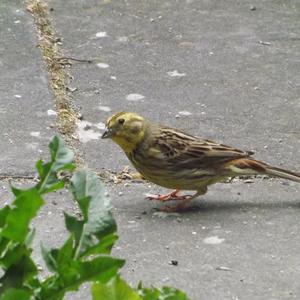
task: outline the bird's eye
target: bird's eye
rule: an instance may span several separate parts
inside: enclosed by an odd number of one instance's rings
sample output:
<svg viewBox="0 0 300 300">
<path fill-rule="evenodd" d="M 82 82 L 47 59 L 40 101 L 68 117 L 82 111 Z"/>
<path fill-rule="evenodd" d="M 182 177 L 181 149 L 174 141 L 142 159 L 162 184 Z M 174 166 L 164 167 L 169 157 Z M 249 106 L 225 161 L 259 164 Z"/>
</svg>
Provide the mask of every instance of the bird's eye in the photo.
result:
<svg viewBox="0 0 300 300">
<path fill-rule="evenodd" d="M 123 125 L 125 121 L 125 119 L 121 118 L 122 119 L 118 119 L 118 124 Z"/>
</svg>

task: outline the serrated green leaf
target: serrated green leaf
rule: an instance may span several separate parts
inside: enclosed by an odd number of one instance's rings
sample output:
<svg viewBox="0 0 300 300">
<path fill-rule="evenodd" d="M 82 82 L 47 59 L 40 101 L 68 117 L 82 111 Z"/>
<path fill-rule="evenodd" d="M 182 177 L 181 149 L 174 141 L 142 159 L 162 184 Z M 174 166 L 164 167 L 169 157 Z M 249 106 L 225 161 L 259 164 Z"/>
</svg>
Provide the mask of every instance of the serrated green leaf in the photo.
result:
<svg viewBox="0 0 300 300">
<path fill-rule="evenodd" d="M 8 289 L 0 296 L 0 300 L 29 300 L 32 294 L 32 293 L 27 290 L 23 289 L 19 289 L 12 288 Z"/>
<path fill-rule="evenodd" d="M 19 195 L 14 201 L 10 210 L 6 217 L 6 222 L 0 235 L 17 242 L 24 243 L 25 240 L 29 231 L 29 224 L 31 220 L 35 217 L 37 212 L 44 202 L 36 189 L 32 188 L 21 193 Z"/>
<path fill-rule="evenodd" d="M 67 147 L 66 147 L 65 143 L 62 138 L 58 137 L 60 136 L 55 136 L 50 143 L 49 146 L 50 151 L 51 155 L 51 160 L 56 162 L 55 163 L 55 170 L 57 171 L 65 168 L 66 165 L 72 163 L 74 159 L 74 153 Z"/>
<path fill-rule="evenodd" d="M 96 246 L 101 238 L 116 231 L 116 224 L 111 211 L 111 205 L 109 199 L 105 194 L 104 188 L 102 183 L 94 173 L 86 170 L 82 170 L 75 173 L 71 179 L 71 190 L 82 211 L 86 223 L 82 226 L 80 240 L 77 242 L 76 257 L 79 257 L 83 255 L 91 248 Z"/>
<path fill-rule="evenodd" d="M 37 187 L 40 193 L 46 193 L 57 190 L 63 188 L 64 182 L 57 178 L 57 172 L 63 170 L 70 170 L 74 169 L 73 161 L 74 159 L 74 155 L 72 151 L 66 146 L 63 140 L 59 137 L 55 136 L 52 140 L 49 145 L 51 156 L 51 162 L 47 163 L 43 163 L 41 159 L 36 163 L 36 167 L 39 173 L 40 181 Z"/>
<path fill-rule="evenodd" d="M 92 292 L 93 300 L 142 300 L 142 299 L 138 294 L 138 293 L 131 288 L 127 283 L 118 276 L 117 276 L 105 284 L 101 283 L 98 282 L 93 284 L 92 288 Z"/>
<path fill-rule="evenodd" d="M 115 276 L 120 268 L 124 265 L 124 261 L 119 259 L 115 259 L 110 257 L 102 256 L 104 257 L 97 257 L 92 260 L 88 261 L 69 260 L 67 259 L 64 261 L 60 261 L 59 270 L 59 276 L 56 275 L 49 278 L 42 283 L 42 290 L 41 295 L 42 299 L 53 300 L 59 299 L 68 291 L 72 291 L 77 290 L 82 283 L 89 281 L 99 281 L 105 283 Z"/>
<path fill-rule="evenodd" d="M 138 289 L 139 294 L 142 298 L 144 300 L 190 300 L 186 295 L 186 294 L 179 290 L 171 287 L 164 287 L 160 289 L 156 288 L 144 288 Z"/>
</svg>

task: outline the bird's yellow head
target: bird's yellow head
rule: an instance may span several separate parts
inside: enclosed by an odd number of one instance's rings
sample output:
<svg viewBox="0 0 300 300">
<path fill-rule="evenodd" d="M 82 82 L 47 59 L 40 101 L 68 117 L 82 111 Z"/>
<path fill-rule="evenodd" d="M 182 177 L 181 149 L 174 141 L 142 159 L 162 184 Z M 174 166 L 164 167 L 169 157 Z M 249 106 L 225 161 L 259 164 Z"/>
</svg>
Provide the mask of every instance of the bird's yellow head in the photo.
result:
<svg viewBox="0 0 300 300">
<path fill-rule="evenodd" d="M 106 126 L 106 130 L 102 136 L 102 138 L 110 138 L 116 143 L 128 154 L 133 150 L 143 141 L 148 122 L 142 117 L 135 113 L 127 112 L 119 112 L 112 116 L 107 120 Z"/>
</svg>

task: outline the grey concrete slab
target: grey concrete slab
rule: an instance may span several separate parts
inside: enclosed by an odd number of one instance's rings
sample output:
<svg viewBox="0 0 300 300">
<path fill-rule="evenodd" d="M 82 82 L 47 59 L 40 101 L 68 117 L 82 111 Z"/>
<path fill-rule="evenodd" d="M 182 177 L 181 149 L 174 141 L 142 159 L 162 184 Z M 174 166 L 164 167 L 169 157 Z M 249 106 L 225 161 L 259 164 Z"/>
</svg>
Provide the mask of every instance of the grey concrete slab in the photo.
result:
<svg viewBox="0 0 300 300">
<path fill-rule="evenodd" d="M 42 156 L 50 137 L 54 134 L 54 130 L 49 128 L 50 124 L 55 123 L 55 117 L 47 114 L 47 110 L 53 110 L 53 104 L 52 97 L 48 87 L 48 79 L 41 56 L 40 50 L 37 46 L 38 41 L 32 18 L 29 13 L 25 11 L 25 1 L 17 1 L 3 0 L 0 4 L 0 107 L 0 126 L 1 130 L 0 139 L 1 139 L 0 148 L 1 155 L 0 162 L 0 173 L 17 174 L 27 174 L 33 172 L 34 163 L 38 157 Z"/>
<path fill-rule="evenodd" d="M 184 129 L 193 133 L 247 149 L 258 150 L 257 157 L 272 163 L 296 169 L 300 167 L 299 117 L 300 113 L 298 66 L 300 45 L 298 34 L 300 4 L 296 1 L 253 1 L 249 3 L 234 1 L 83 1 L 78 0 L 68 1 L 48 0 L 55 29 L 62 36 L 65 56 L 97 60 L 94 64 L 73 63 L 71 74 L 75 77 L 72 86 L 79 88 L 73 95 L 75 104 L 81 108 L 85 120 L 92 123 L 92 128 L 86 131 L 81 145 L 86 163 L 98 172 L 102 168 L 120 171 L 128 162 L 117 147 L 108 141 L 100 141 L 97 128 L 111 113 L 122 110 L 137 111 L 153 120 Z M 115 206 L 115 214 L 119 225 L 120 239 L 114 253 L 128 260 L 123 273 L 126 279 L 135 284 L 142 278 L 146 284 L 179 286 L 195 299 L 298 299 L 300 295 L 299 234 L 299 185 L 278 180 L 258 180 L 251 184 L 239 182 L 212 186 L 208 194 L 196 201 L 196 209 L 179 215 L 164 215 L 153 210 L 158 205 L 143 200 L 144 193 L 162 190 L 146 183 L 123 185 L 112 185 L 108 187 Z M 131 94 L 144 95 L 143 99 L 132 101 L 125 99 Z M 174 117 L 181 111 L 190 111 L 192 115 L 185 117 Z M 86 290 L 71 299 L 87 297 Z M 178 266 L 168 264 L 172 260 L 178 260 Z M 109 112 L 98 106 L 109 106 Z M 250 10 L 251 5 L 256 6 L 256 10 Z"/>
</svg>

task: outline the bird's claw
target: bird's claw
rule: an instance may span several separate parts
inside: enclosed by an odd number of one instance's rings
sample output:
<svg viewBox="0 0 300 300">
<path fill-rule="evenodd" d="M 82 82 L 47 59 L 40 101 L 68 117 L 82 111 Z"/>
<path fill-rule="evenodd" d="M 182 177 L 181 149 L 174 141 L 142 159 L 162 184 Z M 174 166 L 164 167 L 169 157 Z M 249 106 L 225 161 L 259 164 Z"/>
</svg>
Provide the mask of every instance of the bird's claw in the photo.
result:
<svg viewBox="0 0 300 300">
<path fill-rule="evenodd" d="M 151 201 L 153 200 L 162 201 L 166 201 L 171 200 L 170 197 L 170 195 L 160 195 L 150 194 L 146 194 L 146 199 Z"/>
<path fill-rule="evenodd" d="M 172 193 L 164 195 L 146 194 L 146 199 L 151 200 L 155 200 L 165 202 L 163 201 L 180 200 L 182 201 L 189 200 L 193 197 L 190 195 L 183 195 L 181 196 L 177 195 L 177 192 L 172 192 Z"/>
</svg>

